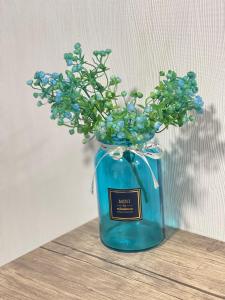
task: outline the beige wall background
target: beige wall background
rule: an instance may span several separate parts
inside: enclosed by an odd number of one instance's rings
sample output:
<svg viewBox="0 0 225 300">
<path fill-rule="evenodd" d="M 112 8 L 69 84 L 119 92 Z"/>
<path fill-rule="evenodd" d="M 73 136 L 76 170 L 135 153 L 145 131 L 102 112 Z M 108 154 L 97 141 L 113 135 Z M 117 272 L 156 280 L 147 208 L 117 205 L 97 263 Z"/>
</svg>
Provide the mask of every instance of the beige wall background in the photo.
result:
<svg viewBox="0 0 225 300">
<path fill-rule="evenodd" d="M 140 0 L 0 0 L 0 95 L 1 99 L 0 120 L 0 265 L 11 260 L 97 216 L 96 198 L 90 195 L 90 183 L 93 170 L 93 148 L 82 146 L 80 136 L 70 136 L 66 129 L 57 127 L 55 123 L 49 119 L 48 107 L 38 109 L 32 96 L 32 91 L 25 85 L 25 81 L 30 78 L 36 70 L 53 71 L 64 71 L 63 53 L 71 50 L 76 41 L 80 41 L 88 57 L 94 49 L 111 48 L 113 52 L 110 63 L 114 73 L 119 74 L 123 81 L 122 87 L 127 89 L 137 87 L 147 93 L 157 84 L 159 70 L 175 69 L 180 75 L 192 69 L 197 72 L 200 90 L 206 105 L 206 113 L 193 125 L 178 129 L 171 128 L 159 138 L 166 151 L 163 163 L 164 175 L 165 215 L 167 224 L 217 239 L 225 241 L 225 84 L 225 1 L 213 0 L 162 0 L 156 1 Z"/>
</svg>

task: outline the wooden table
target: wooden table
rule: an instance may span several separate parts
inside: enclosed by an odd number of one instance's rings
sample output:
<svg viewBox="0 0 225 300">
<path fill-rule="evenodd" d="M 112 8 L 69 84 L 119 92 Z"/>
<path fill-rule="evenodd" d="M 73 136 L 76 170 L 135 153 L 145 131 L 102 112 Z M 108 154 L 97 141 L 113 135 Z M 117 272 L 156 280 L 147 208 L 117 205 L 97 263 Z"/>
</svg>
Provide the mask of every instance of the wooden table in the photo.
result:
<svg viewBox="0 0 225 300">
<path fill-rule="evenodd" d="M 151 300 L 158 299 L 168 300 L 173 299 L 205 299 L 225 299 L 225 243 L 183 231 L 171 231 L 168 240 L 159 247 L 148 251 L 137 253 L 123 253 L 111 250 L 102 245 L 99 240 L 97 219 L 76 229 L 16 260 L 0 268 L 0 299 L 9 300 L 16 299 L 21 300 L 25 299 L 52 300 L 76 299 L 89 300 L 121 299 L 126 300 L 131 299 L 140 300 L 147 299 Z"/>
</svg>

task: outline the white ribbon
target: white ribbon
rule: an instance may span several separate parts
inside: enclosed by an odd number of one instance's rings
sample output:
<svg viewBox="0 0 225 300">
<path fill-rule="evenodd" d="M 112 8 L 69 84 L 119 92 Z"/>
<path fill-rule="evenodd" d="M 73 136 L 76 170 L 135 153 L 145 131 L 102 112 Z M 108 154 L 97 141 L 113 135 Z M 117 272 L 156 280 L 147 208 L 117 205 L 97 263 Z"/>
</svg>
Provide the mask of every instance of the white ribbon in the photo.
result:
<svg viewBox="0 0 225 300">
<path fill-rule="evenodd" d="M 129 146 L 131 147 L 124 146 L 120 146 L 103 144 L 102 143 L 101 148 L 107 152 L 101 157 L 96 166 L 95 169 L 92 179 L 91 188 L 91 192 L 93 195 L 94 189 L 94 180 L 96 173 L 98 167 L 104 158 L 108 155 L 114 159 L 116 160 L 120 160 L 122 158 L 125 151 L 129 151 L 135 154 L 141 158 L 146 164 L 151 174 L 154 186 L 156 190 L 159 186 L 158 182 L 150 165 L 146 157 L 149 157 L 153 159 L 159 159 L 162 157 L 163 153 L 163 149 L 159 144 L 152 142 L 150 142 L 145 144 L 140 147 L 136 146 Z M 157 153 L 152 151 L 157 150 Z"/>
</svg>

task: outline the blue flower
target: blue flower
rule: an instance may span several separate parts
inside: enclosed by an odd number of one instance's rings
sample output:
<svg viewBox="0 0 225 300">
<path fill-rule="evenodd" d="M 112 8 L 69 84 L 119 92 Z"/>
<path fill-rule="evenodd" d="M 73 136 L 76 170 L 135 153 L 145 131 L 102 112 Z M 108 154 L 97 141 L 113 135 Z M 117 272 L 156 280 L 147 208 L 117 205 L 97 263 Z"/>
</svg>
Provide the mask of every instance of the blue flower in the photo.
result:
<svg viewBox="0 0 225 300">
<path fill-rule="evenodd" d="M 62 98 L 62 92 L 61 91 L 57 91 L 56 93 L 55 100 L 56 103 L 60 103 L 62 100 L 61 96 Z"/>
<path fill-rule="evenodd" d="M 55 72 L 53 74 L 52 72 L 52 76 L 54 79 L 58 79 L 58 78 L 60 74 Z"/>
<path fill-rule="evenodd" d="M 73 61 L 70 59 L 66 60 L 67 67 L 68 66 L 69 66 L 73 65 Z"/>
<path fill-rule="evenodd" d="M 74 111 L 78 112 L 80 109 L 80 108 L 79 104 L 75 103 L 76 104 L 72 104 L 72 107 Z"/>
<path fill-rule="evenodd" d="M 96 95 L 96 99 L 99 100 L 103 100 L 103 99 L 102 95 L 97 93 Z"/>
<path fill-rule="evenodd" d="M 117 135 L 117 137 L 120 139 L 122 139 L 126 136 L 125 135 L 123 132 L 119 132 Z"/>
<path fill-rule="evenodd" d="M 201 107 L 204 105 L 204 101 L 203 103 L 202 97 L 198 96 L 197 95 L 194 99 L 194 103 L 197 107 Z"/>
<path fill-rule="evenodd" d="M 117 126 L 121 128 L 124 127 L 124 122 L 125 121 L 121 120 L 117 122 Z"/>
<path fill-rule="evenodd" d="M 65 118 L 70 119 L 72 118 L 72 114 L 69 112 L 65 112 L 64 115 Z"/>
<path fill-rule="evenodd" d="M 144 112 L 148 113 L 152 111 L 153 110 L 151 105 L 147 105 L 144 110 Z"/>
<path fill-rule="evenodd" d="M 61 97 L 55 97 L 55 102 L 58 104 L 62 101 Z"/>
<path fill-rule="evenodd" d="M 154 129 L 155 127 L 156 131 L 159 130 L 160 126 L 161 128 L 162 123 L 158 122 L 157 121 L 154 125 Z"/>
<path fill-rule="evenodd" d="M 42 81 L 43 85 L 45 85 L 49 83 L 49 78 L 46 76 L 41 78 L 41 83 Z"/>
<path fill-rule="evenodd" d="M 144 138 L 147 142 L 147 140 L 151 140 L 154 136 L 154 134 L 152 133 L 146 133 L 144 134 Z"/>
<path fill-rule="evenodd" d="M 181 89 L 183 87 L 185 83 L 184 82 L 182 79 L 179 79 L 178 81 L 178 85 Z"/>
<path fill-rule="evenodd" d="M 46 74 L 42 71 L 38 72 L 39 74 L 39 78 L 43 78 L 45 75 Z"/>
<path fill-rule="evenodd" d="M 50 77 L 49 82 L 51 85 L 55 85 L 57 83 L 55 79 L 51 78 Z"/>
<path fill-rule="evenodd" d="M 30 86 L 32 85 L 33 81 L 34 80 L 29 80 L 25 82 L 27 83 L 26 84 Z"/>
<path fill-rule="evenodd" d="M 132 103 L 128 103 L 127 105 L 127 109 L 130 113 L 131 112 L 135 111 L 135 105 Z"/>
<path fill-rule="evenodd" d="M 110 123 L 112 123 L 113 119 L 113 118 L 110 114 L 107 118 L 107 122 Z"/>
<path fill-rule="evenodd" d="M 131 134 L 133 137 L 137 137 L 137 135 L 138 135 L 136 131 L 132 131 Z"/>
<path fill-rule="evenodd" d="M 40 79 L 44 77 L 45 75 L 46 74 L 42 71 L 37 71 L 34 76 L 35 79 Z"/>
<path fill-rule="evenodd" d="M 137 123 L 136 127 L 139 129 L 143 129 L 144 128 L 144 124 L 142 123 Z"/>
<path fill-rule="evenodd" d="M 82 69 L 82 65 L 80 64 L 76 64 L 76 65 L 72 67 L 72 72 L 75 72 L 73 73 L 78 72 Z"/>
<path fill-rule="evenodd" d="M 186 89 L 186 94 L 189 96 L 193 96 L 194 94 L 192 90 L 188 89 L 187 91 Z"/>
<path fill-rule="evenodd" d="M 60 91 L 56 91 L 56 95 L 57 97 L 61 97 L 62 95 L 62 91 L 58 90 Z"/>
<path fill-rule="evenodd" d="M 143 116 L 139 116 L 136 118 L 136 122 L 139 123 L 143 123 L 146 119 L 146 117 L 142 115 Z"/>
</svg>

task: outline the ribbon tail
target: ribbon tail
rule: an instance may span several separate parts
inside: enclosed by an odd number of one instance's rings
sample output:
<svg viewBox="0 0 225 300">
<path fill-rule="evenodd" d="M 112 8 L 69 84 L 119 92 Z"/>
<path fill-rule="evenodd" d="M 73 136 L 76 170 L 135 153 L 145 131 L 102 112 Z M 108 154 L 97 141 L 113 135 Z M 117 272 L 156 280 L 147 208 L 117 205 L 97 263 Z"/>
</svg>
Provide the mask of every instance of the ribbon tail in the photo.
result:
<svg viewBox="0 0 225 300">
<path fill-rule="evenodd" d="M 147 165 L 151 173 L 152 178 L 155 190 L 156 189 L 159 187 L 159 184 L 151 167 L 146 157 L 145 156 L 141 157 L 143 158 Z"/>
<path fill-rule="evenodd" d="M 131 151 L 136 154 L 144 160 L 146 164 L 150 171 L 152 178 L 155 190 L 156 189 L 159 187 L 159 184 L 150 165 L 147 159 L 144 155 L 142 155 L 136 151 Z"/>
<path fill-rule="evenodd" d="M 108 152 L 106 152 L 101 158 L 98 162 L 96 166 L 92 177 L 91 186 L 91 194 L 94 194 L 94 182 L 97 169 L 101 162 L 108 154 Z"/>
</svg>

